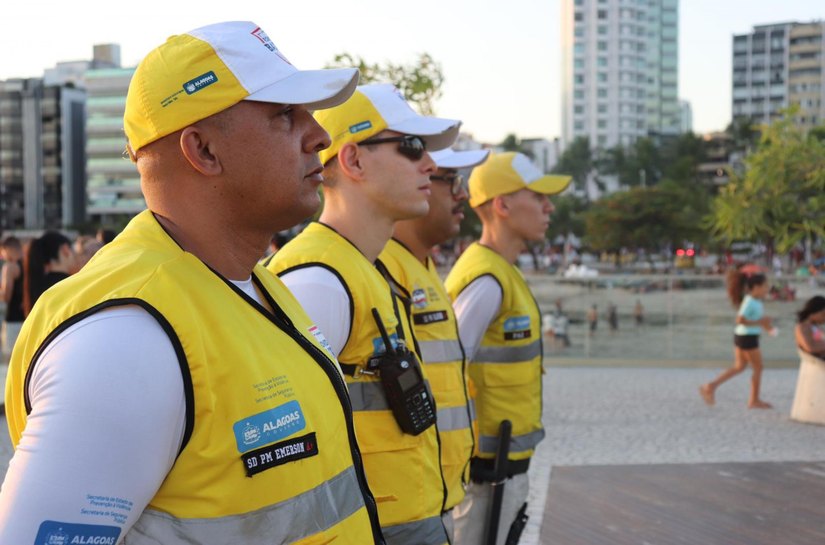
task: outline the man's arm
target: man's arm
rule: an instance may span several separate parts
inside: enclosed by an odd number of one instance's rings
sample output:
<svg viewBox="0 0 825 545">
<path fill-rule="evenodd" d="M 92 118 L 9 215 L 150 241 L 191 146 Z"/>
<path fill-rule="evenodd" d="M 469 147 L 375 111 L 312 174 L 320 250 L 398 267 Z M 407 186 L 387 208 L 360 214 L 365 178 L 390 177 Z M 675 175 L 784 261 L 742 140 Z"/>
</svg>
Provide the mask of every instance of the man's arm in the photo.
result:
<svg viewBox="0 0 825 545">
<path fill-rule="evenodd" d="M 90 525 L 89 535 L 110 535 L 105 532 L 117 531 L 122 539 L 155 494 L 172 466 L 180 448 L 185 422 L 185 398 L 179 363 L 170 340 L 155 319 L 142 309 L 133 306 L 102 311 L 70 327 L 52 342 L 35 364 L 29 388 L 32 409 L 0 492 L 0 543 L 34 543 L 39 531 L 53 531 L 51 520 L 66 532 L 78 525 Z"/>
<path fill-rule="evenodd" d="M 497 281 L 491 276 L 482 276 L 472 282 L 464 288 L 453 303 L 459 329 L 459 335 L 468 361 L 472 360 L 480 345 L 484 334 L 499 312 L 502 300 L 502 290 Z"/>
<path fill-rule="evenodd" d="M 319 266 L 313 266 L 294 270 L 282 275 L 281 279 L 290 290 L 313 322 L 317 325 L 329 343 L 336 358 L 340 355 L 349 337 L 351 325 L 351 317 L 350 313 L 351 301 L 350 297 L 344 286 L 336 275 L 326 268 Z"/>
</svg>

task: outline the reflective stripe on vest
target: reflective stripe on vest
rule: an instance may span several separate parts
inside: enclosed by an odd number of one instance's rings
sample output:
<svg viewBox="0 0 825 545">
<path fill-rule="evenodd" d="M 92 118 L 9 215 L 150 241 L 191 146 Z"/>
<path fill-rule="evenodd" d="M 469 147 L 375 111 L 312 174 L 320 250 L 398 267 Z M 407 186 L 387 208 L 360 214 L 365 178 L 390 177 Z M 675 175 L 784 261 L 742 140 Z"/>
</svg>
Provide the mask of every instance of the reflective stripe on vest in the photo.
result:
<svg viewBox="0 0 825 545">
<path fill-rule="evenodd" d="M 382 528 L 387 545 L 445 545 L 444 538 L 444 527 L 440 517 L 431 517 L 423 520 L 391 526 Z"/>
<path fill-rule="evenodd" d="M 522 362 L 542 355 L 541 340 L 537 340 L 528 345 L 513 347 L 491 346 L 481 346 L 474 357 L 473 364 L 496 363 L 505 363 Z"/>
<path fill-rule="evenodd" d="M 545 436 L 545 432 L 542 428 L 533 432 L 526 434 L 512 437 L 510 444 L 510 452 L 520 452 L 534 449 Z M 479 448 L 480 452 L 495 454 L 498 444 L 498 437 L 492 436 L 480 436 Z"/>
<path fill-rule="evenodd" d="M 425 341 L 419 340 L 419 346 L 421 350 L 424 362 L 427 364 L 446 363 L 450 363 L 463 360 L 463 352 L 459 341 L 455 340 L 431 340 Z"/>
<path fill-rule="evenodd" d="M 186 545 L 193 543 L 237 543 L 241 536 L 266 536 L 266 541 L 272 543 L 294 543 L 332 527 L 350 516 L 363 506 L 362 498 L 354 469 L 350 467 L 331 479 L 308 491 L 279 503 L 250 513 L 215 518 L 195 519 L 181 519 L 158 511 L 147 509 L 138 520 L 128 535 L 130 544 L 139 545 L 145 544 Z"/>
<path fill-rule="evenodd" d="M 382 383 L 378 381 L 351 382 L 347 383 L 350 395 L 351 404 L 354 411 L 375 411 L 390 410 L 383 387 Z M 429 385 L 429 381 L 425 381 Z"/>
<path fill-rule="evenodd" d="M 378 381 L 347 382 L 353 411 L 375 411 L 390 410 L 383 388 L 382 383 Z"/>
<path fill-rule="evenodd" d="M 437 410 L 437 425 L 440 432 L 452 431 L 469 428 L 470 422 L 467 406 L 459 406 L 440 409 Z"/>
</svg>

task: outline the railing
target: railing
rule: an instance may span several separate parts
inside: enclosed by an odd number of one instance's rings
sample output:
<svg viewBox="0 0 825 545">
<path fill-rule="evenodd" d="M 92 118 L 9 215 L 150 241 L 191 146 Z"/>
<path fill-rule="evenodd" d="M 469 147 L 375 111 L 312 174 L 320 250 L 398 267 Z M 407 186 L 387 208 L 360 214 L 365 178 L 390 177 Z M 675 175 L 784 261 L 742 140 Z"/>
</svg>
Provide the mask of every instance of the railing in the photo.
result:
<svg viewBox="0 0 825 545">
<path fill-rule="evenodd" d="M 732 340 L 736 310 L 728 300 L 723 276 L 642 275 L 602 276 L 594 278 L 564 279 L 556 276 L 528 273 L 527 278 L 545 315 L 553 314 L 557 300 L 569 322 L 567 329 L 570 346 L 552 335 L 545 335 L 545 355 L 549 358 L 560 358 L 649 362 L 658 360 L 715 362 L 733 360 Z M 780 290 L 775 298 L 767 297 L 765 301 L 766 314 L 772 318 L 780 333 L 775 338 L 764 334 L 760 338 L 763 358 L 767 363 L 798 361 L 794 338 L 795 314 L 809 297 L 825 291 L 825 278 L 778 277 L 770 280 Z M 592 332 L 586 315 L 592 306 L 596 304 L 597 326 Z M 616 306 L 615 328 L 610 325 L 609 310 L 610 305 Z M 641 305 L 641 320 L 636 318 L 636 303 Z"/>
</svg>

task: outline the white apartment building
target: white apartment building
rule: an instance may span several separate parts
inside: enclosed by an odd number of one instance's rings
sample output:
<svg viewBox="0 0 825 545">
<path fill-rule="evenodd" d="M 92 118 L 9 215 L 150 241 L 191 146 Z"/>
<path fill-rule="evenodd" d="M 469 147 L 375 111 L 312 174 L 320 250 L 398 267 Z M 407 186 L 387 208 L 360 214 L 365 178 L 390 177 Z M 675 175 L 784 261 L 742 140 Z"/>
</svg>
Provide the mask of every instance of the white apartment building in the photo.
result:
<svg viewBox="0 0 825 545">
<path fill-rule="evenodd" d="M 562 119 L 562 142 L 565 147 L 577 137 L 588 137 L 593 147 L 609 148 L 618 144 L 630 145 L 639 137 L 673 135 L 680 133 L 681 119 L 678 95 L 678 0 L 562 0 L 562 48 L 563 60 Z"/>
</svg>

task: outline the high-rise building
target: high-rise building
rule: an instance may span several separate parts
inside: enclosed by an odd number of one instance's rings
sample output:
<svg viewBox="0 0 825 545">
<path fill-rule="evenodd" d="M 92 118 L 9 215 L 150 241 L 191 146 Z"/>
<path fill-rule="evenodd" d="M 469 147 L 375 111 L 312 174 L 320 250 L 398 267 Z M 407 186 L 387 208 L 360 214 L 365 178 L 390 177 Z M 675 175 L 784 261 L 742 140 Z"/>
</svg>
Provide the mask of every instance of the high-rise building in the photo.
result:
<svg viewBox="0 0 825 545">
<path fill-rule="evenodd" d="M 789 52 L 788 99 L 790 104 L 797 104 L 799 108 L 796 119 L 797 123 L 806 130 L 817 125 L 825 125 L 825 38 L 825 22 L 816 22 L 794 25 L 790 30 Z"/>
<path fill-rule="evenodd" d="M 136 167 L 125 155 L 126 138 L 123 129 L 123 118 L 128 86 L 135 68 L 90 69 L 84 74 L 87 93 L 87 187 L 88 201 L 86 210 L 90 220 L 99 223 L 112 225 L 120 223 L 146 208 L 141 192 L 139 176 Z"/>
<path fill-rule="evenodd" d="M 678 83 L 678 0 L 562 0 L 563 104 L 563 143 L 565 147 L 577 137 L 588 137 L 592 147 L 609 148 L 618 144 L 627 145 L 642 137 L 678 134 L 680 129 L 680 112 L 677 93 Z"/>
<path fill-rule="evenodd" d="M 0 228 L 9 230 L 55 228 L 69 227 L 83 221 L 85 200 L 84 181 L 84 112 L 85 94 L 83 90 L 63 85 L 45 85 L 41 78 L 0 80 Z"/>
<path fill-rule="evenodd" d="M 785 22 L 756 26 L 752 33 L 733 36 L 733 44 L 732 111 L 734 119 L 746 117 L 755 123 L 769 123 L 773 119 L 780 115 L 780 111 L 788 106 L 789 35 L 793 23 Z"/>
<path fill-rule="evenodd" d="M 679 101 L 680 113 L 680 133 L 688 133 L 693 131 L 693 120 L 692 107 L 689 101 L 683 100 Z"/>
<path fill-rule="evenodd" d="M 786 22 L 756 26 L 751 33 L 733 36 L 732 116 L 734 120 L 747 119 L 754 123 L 768 124 L 781 115 L 782 110 L 794 104 L 800 105 L 796 120 L 803 129 L 825 123 L 825 35 L 825 23 L 817 21 L 808 23 Z"/>
</svg>

